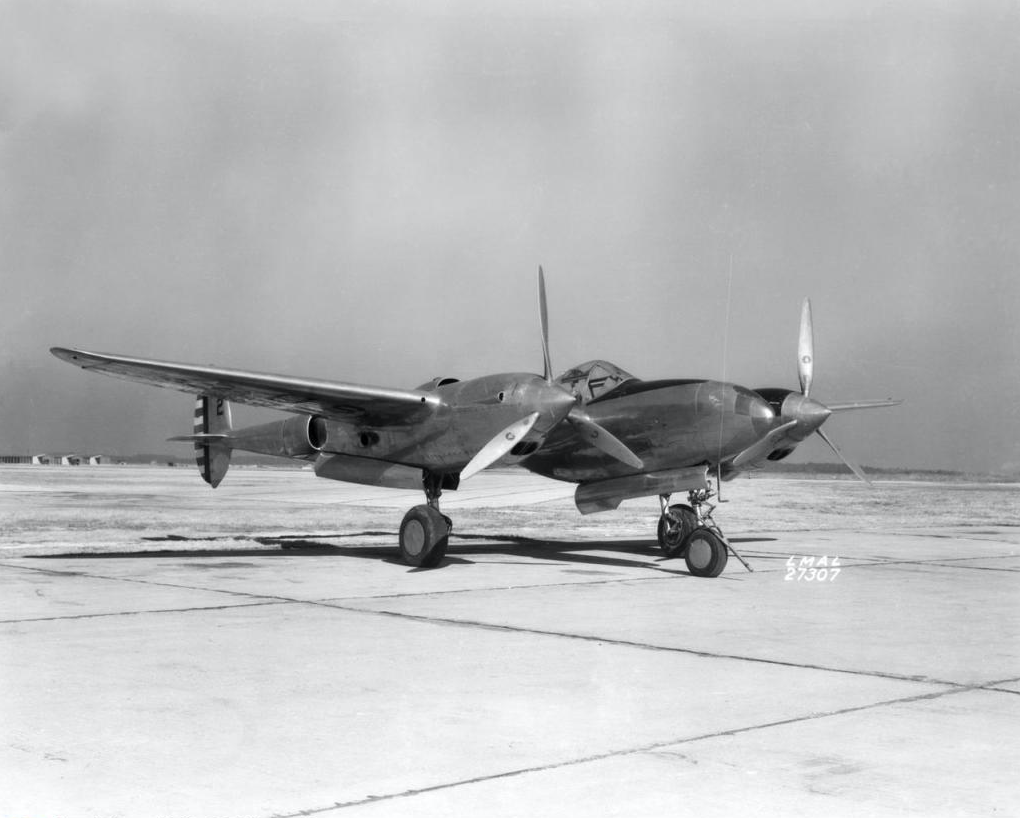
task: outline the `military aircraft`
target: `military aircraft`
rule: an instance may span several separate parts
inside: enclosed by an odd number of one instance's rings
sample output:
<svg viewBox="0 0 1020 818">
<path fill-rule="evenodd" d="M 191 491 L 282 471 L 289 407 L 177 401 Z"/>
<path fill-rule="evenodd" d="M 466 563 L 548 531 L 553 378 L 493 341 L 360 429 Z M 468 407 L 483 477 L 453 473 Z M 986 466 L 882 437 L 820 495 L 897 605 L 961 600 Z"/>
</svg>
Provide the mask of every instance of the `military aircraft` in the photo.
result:
<svg viewBox="0 0 1020 818">
<path fill-rule="evenodd" d="M 55 347 L 51 354 L 86 370 L 196 394 L 193 434 L 169 439 L 193 443 L 201 476 L 213 489 L 225 478 L 233 449 L 309 461 L 318 477 L 376 486 L 424 490 L 426 502 L 410 509 L 401 522 L 398 540 L 401 556 L 410 566 L 435 567 L 444 557 L 453 523 L 438 508 L 441 494 L 494 463 L 515 464 L 554 479 L 576 483 L 575 504 L 582 514 L 615 509 L 625 499 L 659 495 L 661 508 L 656 536 L 667 557 L 684 556 L 690 574 L 712 578 L 723 571 L 730 551 L 749 568 L 713 520 L 711 477 L 719 484 L 743 471 L 786 457 L 807 437 L 816 432 L 860 479 L 868 480 L 819 427 L 834 412 L 896 405 L 892 399 L 823 405 L 810 396 L 813 373 L 813 334 L 810 301 L 803 301 L 798 352 L 800 392 L 774 387 L 752 390 L 736 384 L 706 379 L 641 380 L 605 360 L 592 360 L 552 377 L 544 273 L 539 267 L 539 301 L 544 374 L 502 373 L 466 380 L 438 377 L 414 389 L 396 389 L 136 358 Z M 232 427 L 230 401 L 294 413 L 291 418 L 243 428 Z M 672 493 L 688 491 L 687 504 L 669 504 Z"/>
</svg>

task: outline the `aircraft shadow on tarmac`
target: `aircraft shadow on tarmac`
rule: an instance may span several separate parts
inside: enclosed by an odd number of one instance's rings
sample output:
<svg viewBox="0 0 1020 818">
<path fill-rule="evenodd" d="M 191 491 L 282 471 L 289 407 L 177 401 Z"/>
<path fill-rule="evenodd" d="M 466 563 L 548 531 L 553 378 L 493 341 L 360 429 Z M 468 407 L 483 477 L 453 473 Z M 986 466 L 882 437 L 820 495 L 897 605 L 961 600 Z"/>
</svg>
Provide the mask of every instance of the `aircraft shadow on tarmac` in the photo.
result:
<svg viewBox="0 0 1020 818">
<path fill-rule="evenodd" d="M 516 558 L 518 564 L 525 559 L 561 562 L 603 567 L 637 567 L 679 576 L 689 576 L 682 559 L 668 559 L 660 553 L 655 543 L 646 539 L 557 541 L 513 535 L 467 534 L 452 534 L 446 557 L 434 569 L 409 568 L 408 572 L 440 569 L 457 564 L 472 564 L 471 555 L 499 555 Z M 279 546 L 279 551 L 262 548 L 157 548 L 134 551 L 45 555 L 45 558 L 116 559 L 185 557 L 190 558 L 219 558 L 298 556 L 374 559 L 407 568 L 395 546 L 387 545 L 342 546 L 322 541 L 370 536 L 393 536 L 389 531 L 363 531 L 351 534 L 326 534 L 306 535 L 191 537 L 175 535 L 142 538 L 153 543 L 181 543 L 249 540 L 264 546 Z M 776 541 L 774 537 L 731 537 L 734 544 Z M 640 555 L 646 559 L 629 559 L 624 554 Z M 606 555 L 606 551 L 621 554 L 617 556 Z M 646 560 L 649 555 L 655 556 L 654 562 Z"/>
</svg>

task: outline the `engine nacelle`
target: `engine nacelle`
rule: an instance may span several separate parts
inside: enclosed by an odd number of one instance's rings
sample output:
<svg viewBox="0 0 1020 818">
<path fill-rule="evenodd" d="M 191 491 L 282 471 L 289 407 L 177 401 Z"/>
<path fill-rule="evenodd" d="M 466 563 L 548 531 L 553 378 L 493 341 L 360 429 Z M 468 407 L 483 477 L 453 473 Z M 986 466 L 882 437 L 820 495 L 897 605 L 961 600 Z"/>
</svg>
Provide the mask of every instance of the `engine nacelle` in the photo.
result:
<svg viewBox="0 0 1020 818">
<path fill-rule="evenodd" d="M 325 419 L 317 416 L 296 416 L 288 419 L 235 430 L 230 436 L 229 443 L 232 448 L 257 453 L 283 457 L 314 457 L 321 451 L 326 442 L 327 432 Z"/>
</svg>

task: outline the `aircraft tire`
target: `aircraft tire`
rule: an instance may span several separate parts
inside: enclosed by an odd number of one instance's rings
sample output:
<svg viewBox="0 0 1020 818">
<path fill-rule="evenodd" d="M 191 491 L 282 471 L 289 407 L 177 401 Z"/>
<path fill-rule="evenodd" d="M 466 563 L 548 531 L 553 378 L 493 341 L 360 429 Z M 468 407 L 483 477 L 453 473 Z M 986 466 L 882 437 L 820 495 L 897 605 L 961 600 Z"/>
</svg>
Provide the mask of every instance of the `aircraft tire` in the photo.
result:
<svg viewBox="0 0 1020 818">
<path fill-rule="evenodd" d="M 408 511 L 401 524 L 398 543 L 401 556 L 404 562 L 414 567 L 429 568 L 437 566 L 442 560 L 446 553 L 450 528 L 448 521 L 439 511 L 427 505 L 418 505 Z"/>
<path fill-rule="evenodd" d="M 695 528 L 686 538 L 684 545 L 684 554 L 688 570 L 693 575 L 699 577 L 713 578 L 721 574 L 728 561 L 728 550 L 724 541 L 710 529 L 703 527 Z"/>
<path fill-rule="evenodd" d="M 697 526 L 697 516 L 691 507 L 685 504 L 670 505 L 670 511 L 681 518 L 680 526 L 671 534 L 665 517 L 660 515 L 657 531 L 659 545 L 667 558 L 679 557 L 683 555 L 686 539 Z"/>
</svg>

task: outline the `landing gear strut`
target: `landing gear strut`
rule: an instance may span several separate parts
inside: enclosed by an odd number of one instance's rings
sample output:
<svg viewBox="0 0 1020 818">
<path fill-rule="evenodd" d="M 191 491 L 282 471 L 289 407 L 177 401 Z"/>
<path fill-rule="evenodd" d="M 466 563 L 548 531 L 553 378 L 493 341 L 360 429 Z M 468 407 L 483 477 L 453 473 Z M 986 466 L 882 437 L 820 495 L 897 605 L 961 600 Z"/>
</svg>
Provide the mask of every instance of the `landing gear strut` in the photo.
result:
<svg viewBox="0 0 1020 818">
<path fill-rule="evenodd" d="M 423 487 L 426 497 L 427 503 L 413 507 L 405 515 L 401 524 L 399 536 L 399 548 L 402 558 L 407 564 L 417 567 L 429 568 L 437 566 L 446 554 L 449 535 L 452 529 L 452 521 L 439 510 L 439 498 L 442 494 L 443 476 L 425 470 L 423 477 Z"/>
<path fill-rule="evenodd" d="M 715 577 L 722 573 L 728 560 L 728 554 L 732 553 L 749 571 L 754 571 L 727 540 L 712 517 L 715 505 L 707 501 L 717 493 L 708 488 L 688 491 L 688 504 L 669 505 L 670 494 L 660 494 L 661 514 L 658 525 L 658 541 L 667 558 L 684 556 L 690 574 L 700 577 Z"/>
<path fill-rule="evenodd" d="M 698 517 L 692 506 L 683 504 L 669 505 L 669 494 L 660 495 L 660 502 L 662 511 L 658 525 L 658 541 L 667 558 L 682 556 L 686 538 L 700 523 Z"/>
</svg>

